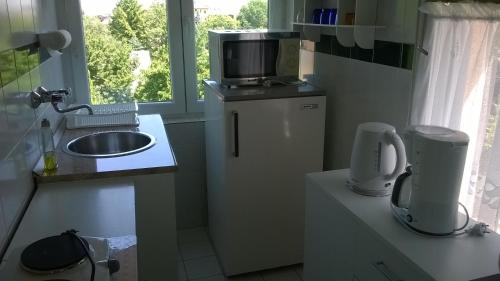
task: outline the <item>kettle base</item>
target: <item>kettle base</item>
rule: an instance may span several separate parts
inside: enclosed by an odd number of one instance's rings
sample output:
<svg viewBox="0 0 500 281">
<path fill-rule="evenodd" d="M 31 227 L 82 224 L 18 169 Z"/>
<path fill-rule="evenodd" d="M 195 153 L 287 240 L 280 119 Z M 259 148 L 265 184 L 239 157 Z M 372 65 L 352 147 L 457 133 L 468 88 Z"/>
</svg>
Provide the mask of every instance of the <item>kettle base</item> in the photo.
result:
<svg viewBox="0 0 500 281">
<path fill-rule="evenodd" d="M 375 197 L 385 197 L 391 195 L 393 190 L 392 185 L 390 187 L 386 188 L 387 187 L 376 189 L 370 189 L 362 188 L 355 184 L 349 181 L 348 180 L 347 185 L 352 191 L 361 195 Z"/>
</svg>

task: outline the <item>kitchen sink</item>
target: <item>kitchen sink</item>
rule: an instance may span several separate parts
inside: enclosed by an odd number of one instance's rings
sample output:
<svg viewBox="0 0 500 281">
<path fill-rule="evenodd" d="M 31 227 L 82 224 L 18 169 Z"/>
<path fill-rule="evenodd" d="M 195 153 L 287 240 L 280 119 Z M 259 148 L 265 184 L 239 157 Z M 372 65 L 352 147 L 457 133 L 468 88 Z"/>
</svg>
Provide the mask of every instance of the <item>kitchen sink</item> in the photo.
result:
<svg viewBox="0 0 500 281">
<path fill-rule="evenodd" d="M 66 146 L 62 149 L 67 153 L 74 156 L 98 158 L 109 157 L 115 157 L 128 155 L 140 152 L 153 147 L 156 141 L 154 137 L 148 134 L 142 132 L 124 131 L 109 131 L 107 132 L 103 132 L 95 133 L 79 137 L 68 142 Z"/>
</svg>

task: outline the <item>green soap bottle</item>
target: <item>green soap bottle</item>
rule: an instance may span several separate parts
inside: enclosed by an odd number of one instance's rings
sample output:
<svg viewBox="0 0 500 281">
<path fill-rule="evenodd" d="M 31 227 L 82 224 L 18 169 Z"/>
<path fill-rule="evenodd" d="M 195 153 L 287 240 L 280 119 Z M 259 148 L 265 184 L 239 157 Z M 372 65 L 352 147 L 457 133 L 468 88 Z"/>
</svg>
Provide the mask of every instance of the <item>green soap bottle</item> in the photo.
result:
<svg viewBox="0 0 500 281">
<path fill-rule="evenodd" d="M 50 127 L 50 123 L 47 119 L 43 119 L 41 123 L 41 127 L 42 143 L 43 148 L 44 170 L 47 172 L 55 171 L 58 166 L 56 157 L 53 133 Z"/>
</svg>

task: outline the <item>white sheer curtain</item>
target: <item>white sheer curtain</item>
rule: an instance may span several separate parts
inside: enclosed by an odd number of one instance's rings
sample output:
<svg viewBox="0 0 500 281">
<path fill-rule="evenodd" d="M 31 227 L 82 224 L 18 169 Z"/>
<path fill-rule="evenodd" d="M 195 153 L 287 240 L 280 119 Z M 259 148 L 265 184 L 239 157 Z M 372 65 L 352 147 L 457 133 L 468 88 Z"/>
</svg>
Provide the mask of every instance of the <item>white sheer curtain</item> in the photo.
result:
<svg viewBox="0 0 500 281">
<path fill-rule="evenodd" d="M 441 2 L 425 3 L 419 10 L 425 15 L 425 27 L 421 49 L 417 57 L 416 74 L 410 123 L 415 124 L 425 124 L 445 126 L 466 132 L 470 136 L 470 141 L 461 190 L 460 200 L 471 212 L 473 218 L 489 223 L 493 229 L 499 229 L 500 207 L 500 127 L 499 120 L 500 98 L 500 17 L 500 4 L 481 4 L 477 3 L 447 4 Z"/>
</svg>

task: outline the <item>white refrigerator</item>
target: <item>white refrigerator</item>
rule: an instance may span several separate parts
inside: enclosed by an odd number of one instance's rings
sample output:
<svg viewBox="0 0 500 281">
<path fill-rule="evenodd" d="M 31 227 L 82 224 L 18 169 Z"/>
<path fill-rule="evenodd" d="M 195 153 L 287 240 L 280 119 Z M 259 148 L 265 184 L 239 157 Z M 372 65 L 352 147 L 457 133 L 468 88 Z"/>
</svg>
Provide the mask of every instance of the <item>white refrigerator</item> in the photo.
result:
<svg viewBox="0 0 500 281">
<path fill-rule="evenodd" d="M 299 263 L 303 260 L 305 182 L 304 177 L 306 173 L 322 171 L 323 163 L 325 112 L 325 99 L 324 92 L 307 84 L 296 86 L 250 87 L 231 89 L 221 87 L 212 81 L 205 81 L 205 93 L 207 180 L 208 218 L 209 232 L 217 255 L 226 275 L 232 275 Z"/>
</svg>

